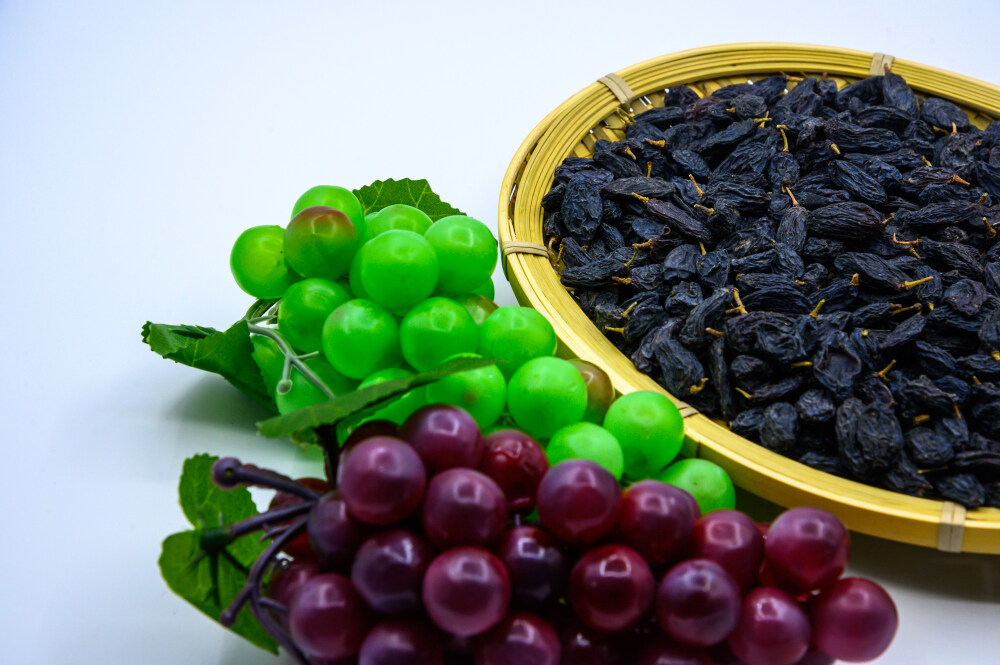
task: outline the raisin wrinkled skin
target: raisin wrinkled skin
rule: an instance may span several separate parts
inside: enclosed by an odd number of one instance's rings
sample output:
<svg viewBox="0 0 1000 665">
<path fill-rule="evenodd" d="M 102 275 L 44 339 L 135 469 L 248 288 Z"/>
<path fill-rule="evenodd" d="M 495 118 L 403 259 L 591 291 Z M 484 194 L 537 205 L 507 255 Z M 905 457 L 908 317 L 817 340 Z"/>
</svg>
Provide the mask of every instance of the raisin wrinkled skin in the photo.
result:
<svg viewBox="0 0 1000 665">
<path fill-rule="evenodd" d="M 980 129 L 951 101 L 932 97 L 921 101 L 903 77 L 889 71 L 840 88 L 824 76 L 789 81 L 782 75 L 720 88 L 705 98 L 683 84 L 666 90 L 663 105 L 634 116 L 618 141 L 596 140 L 591 158 L 569 157 L 555 170 L 552 188 L 542 199 L 545 242 L 557 252 L 561 279 L 586 314 L 624 354 L 668 391 L 764 447 L 818 469 L 896 492 L 959 502 L 969 508 L 1000 504 L 1000 120 Z"/>
</svg>

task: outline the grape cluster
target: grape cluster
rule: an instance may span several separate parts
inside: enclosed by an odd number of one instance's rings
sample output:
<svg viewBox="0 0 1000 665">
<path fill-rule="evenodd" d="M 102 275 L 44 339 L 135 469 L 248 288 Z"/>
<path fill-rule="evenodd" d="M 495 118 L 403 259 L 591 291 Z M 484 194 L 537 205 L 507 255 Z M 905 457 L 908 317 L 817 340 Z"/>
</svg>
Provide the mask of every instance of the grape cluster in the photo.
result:
<svg viewBox="0 0 1000 665">
<path fill-rule="evenodd" d="M 284 230 L 276 226 L 256 227 L 239 236 L 230 259 L 237 283 L 254 296 L 280 298 L 276 313 L 252 322 L 253 357 L 282 414 L 354 390 L 432 369 L 451 358 L 471 355 L 497 359 L 497 365 L 447 376 L 425 387 L 416 388 L 368 417 L 400 424 L 426 404 L 451 404 L 469 412 L 484 432 L 513 425 L 545 443 L 549 462 L 581 458 L 599 463 L 618 480 L 656 477 L 689 490 L 704 511 L 735 506 L 731 481 L 722 469 L 705 460 L 685 460 L 668 467 L 677 456 L 683 439 L 683 422 L 677 409 L 665 396 L 650 392 L 633 393 L 617 400 L 609 376 L 590 362 L 553 358 L 557 343 L 555 332 L 543 315 L 528 307 L 499 307 L 483 294 L 497 261 L 496 242 L 486 225 L 463 215 L 433 221 L 419 209 L 397 203 L 365 216 L 355 195 L 343 188 L 322 186 L 307 191 L 294 206 L 292 220 Z"/>
<path fill-rule="evenodd" d="M 454 355 L 480 352 L 479 327 L 495 309 L 491 276 L 498 258 L 496 241 L 487 226 L 464 214 L 445 217 L 435 222 L 418 208 L 396 203 L 367 215 L 355 195 L 342 187 L 320 186 L 309 190 L 294 204 L 292 220 L 284 228 L 275 225 L 251 227 L 237 238 L 230 256 L 230 266 L 238 286 L 259 299 L 280 299 L 273 312 L 251 322 L 254 358 L 280 412 L 285 413 L 366 386 L 434 368 Z M 474 375 L 492 399 L 476 400 L 468 405 L 481 420 L 496 419 L 503 406 L 502 375 L 497 367 Z M 421 393 L 395 404 L 384 416 L 399 422 L 427 401 Z M 553 333 L 550 340 L 536 338 L 519 353 L 551 354 L 556 346 Z M 527 314 L 506 314 L 490 324 L 491 329 L 521 325 Z M 463 395 L 441 394 L 435 401 L 459 400 Z M 436 392 L 448 393 L 448 383 L 435 387 Z"/>
<path fill-rule="evenodd" d="M 286 644 L 303 664 L 436 665 L 467 663 L 478 665 L 620 665 L 707 664 L 784 665 L 871 660 L 886 649 L 896 630 L 896 609 L 884 589 L 866 579 L 842 578 L 849 556 L 848 532 L 834 516 L 816 508 L 795 508 L 782 513 L 769 528 L 730 508 L 703 514 L 689 492 L 658 480 L 642 480 L 623 489 L 610 471 L 587 459 L 570 459 L 550 466 L 540 445 L 528 434 L 511 428 L 483 435 L 471 415 L 454 406 L 437 405 L 420 408 L 400 426 L 388 421 L 371 421 L 358 428 L 344 444 L 333 481 L 299 480 L 318 494 L 294 537 L 286 531 L 284 552 L 266 586 L 267 603 L 259 605 L 276 618 Z M 274 497 L 270 511 L 288 511 L 309 499 L 286 491 Z M 231 486 L 233 478 L 218 470 L 215 477 Z M 249 483 L 267 484 L 256 470 Z M 216 463 L 232 472 L 234 459 Z"/>
</svg>

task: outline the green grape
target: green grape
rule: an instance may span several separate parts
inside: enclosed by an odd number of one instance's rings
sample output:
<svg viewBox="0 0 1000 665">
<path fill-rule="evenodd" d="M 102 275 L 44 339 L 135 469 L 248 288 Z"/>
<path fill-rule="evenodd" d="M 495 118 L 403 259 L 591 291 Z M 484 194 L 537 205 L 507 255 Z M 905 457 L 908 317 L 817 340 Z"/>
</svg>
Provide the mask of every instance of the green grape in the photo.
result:
<svg viewBox="0 0 1000 665">
<path fill-rule="evenodd" d="M 563 427 L 580 421 L 586 407 L 587 393 L 584 381 L 574 366 L 562 359 L 551 357 L 541 357 L 529 360 L 520 367 L 508 382 L 508 408 L 518 427 L 539 439 L 546 439 Z"/>
<path fill-rule="evenodd" d="M 291 387 L 289 391 L 283 394 L 276 391 L 275 399 L 280 414 L 294 410 L 329 400 L 325 393 L 296 368 L 292 366 L 290 375 Z M 353 390 L 358 383 L 346 377 L 332 367 L 327 361 L 320 357 L 313 357 L 304 361 L 307 366 L 318 375 L 321 381 L 336 395 L 344 394 Z"/>
<path fill-rule="evenodd" d="M 342 277 L 333 282 L 343 288 L 344 290 L 350 297 L 349 299 L 355 299 L 356 297 L 350 285 L 348 277 Z"/>
<path fill-rule="evenodd" d="M 365 218 L 368 225 L 368 237 L 373 238 L 388 230 L 406 230 L 415 232 L 422 235 L 430 228 L 433 223 L 431 219 L 427 214 L 415 207 L 403 204 L 395 204 L 386 207 Z"/>
<path fill-rule="evenodd" d="M 482 295 L 474 294 L 468 294 L 455 297 L 454 300 L 464 308 L 470 315 L 478 326 L 481 326 L 488 316 L 498 309 L 497 304 Z"/>
<path fill-rule="evenodd" d="M 417 304 L 404 316 L 400 325 L 400 340 L 403 358 L 412 366 L 422 372 L 438 366 L 447 358 L 457 353 L 475 352 L 478 341 L 478 329 L 473 319 L 463 307 L 450 299 L 435 296 Z"/>
<path fill-rule="evenodd" d="M 438 288 L 439 293 L 452 295 L 467 293 L 480 286 L 491 277 L 498 258 L 497 242 L 489 228 L 481 222 L 473 218 L 462 215 L 441 218 L 426 232 L 425 236 L 437 254 L 440 265 L 440 274 Z"/>
<path fill-rule="evenodd" d="M 506 383 L 502 374 L 495 365 L 450 375 L 427 386 L 427 404 L 447 404 L 459 407 L 466 411 L 475 419 L 481 430 L 493 425 L 499 418 L 503 411 L 506 403 Z M 446 361 L 452 358 L 466 357 L 479 358 L 482 356 L 471 353 L 462 353 L 449 357 Z"/>
<path fill-rule="evenodd" d="M 390 230 L 368 241 L 362 248 L 357 257 L 357 281 L 362 289 L 371 299 L 394 312 L 402 312 L 430 296 L 433 292 L 438 280 L 438 260 L 433 249 L 423 236 L 411 231 Z"/>
<path fill-rule="evenodd" d="M 349 272 L 349 285 L 356 298 L 360 298 L 370 300 L 370 299 L 361 282 L 360 277 L 360 265 L 359 257 L 362 255 L 363 245 L 356 254 L 351 264 Z"/>
<path fill-rule="evenodd" d="M 252 227 L 242 232 L 235 242 L 230 255 L 230 263 L 231 271 L 239 287 L 251 296 L 265 299 L 280 298 L 289 286 L 300 279 L 286 260 L 285 251 L 285 232 L 279 225 Z"/>
<path fill-rule="evenodd" d="M 400 361 L 399 330 L 395 317 L 387 309 L 369 300 L 355 299 L 345 303 L 332 312 L 323 325 L 322 336 L 322 351 L 329 363 L 345 376 L 356 379 L 362 379 L 379 370 L 396 366 Z"/>
<path fill-rule="evenodd" d="M 553 434 L 545 450 L 551 466 L 568 459 L 585 459 L 595 462 L 611 473 L 617 480 L 621 479 L 624 467 L 623 451 L 615 436 L 599 425 L 587 422 L 579 422 L 561 428 Z"/>
<path fill-rule="evenodd" d="M 658 480 L 677 486 L 691 494 L 698 504 L 702 515 L 715 510 L 735 508 L 736 503 L 734 486 L 728 474 L 719 466 L 707 460 L 693 458 L 680 460 L 671 465 L 657 476 Z"/>
<path fill-rule="evenodd" d="M 470 293 L 481 295 L 491 300 L 495 299 L 495 286 L 491 278 L 487 280 L 477 287 L 472 289 Z"/>
<path fill-rule="evenodd" d="M 307 278 L 287 288 L 279 306 L 278 323 L 279 331 L 294 349 L 301 353 L 310 353 L 321 349 L 323 324 L 332 312 L 342 304 L 352 299 L 350 292 L 341 283 L 319 278 Z"/>
<path fill-rule="evenodd" d="M 411 390 L 396 399 L 387 406 L 368 416 L 363 420 L 389 420 L 401 425 L 412 413 L 427 404 L 426 387 L 422 386 Z M 397 379 L 412 377 L 415 373 L 399 368 L 387 368 L 374 373 L 361 382 L 359 389 Z"/>
<path fill-rule="evenodd" d="M 532 358 L 550 356 L 555 352 L 557 343 L 556 336 L 550 323 L 536 310 L 525 307 L 500 307 L 483 322 L 480 329 L 479 353 L 484 357 L 498 359 L 501 371 L 509 379 L 520 366 Z"/>
<path fill-rule="evenodd" d="M 276 385 L 281 379 L 284 367 L 285 357 L 274 340 L 264 335 L 252 335 L 251 340 L 254 349 L 251 355 L 260 370 L 265 389 L 269 394 L 273 395 Z"/>
<path fill-rule="evenodd" d="M 568 361 L 575 366 L 584 380 L 588 394 L 587 407 L 582 420 L 602 425 L 606 413 L 614 398 L 615 392 L 609 376 L 602 369 L 591 363 L 580 359 L 572 359 Z"/>
<path fill-rule="evenodd" d="M 285 231 L 285 249 L 288 262 L 296 272 L 306 277 L 320 277 L 334 280 L 346 274 L 360 245 L 357 230 L 349 217 L 341 211 L 325 207 L 311 207 L 302 211 L 289 222 Z"/>
<path fill-rule="evenodd" d="M 625 475 L 632 480 L 651 478 L 675 459 L 682 446 L 684 434 L 683 420 L 676 406 L 664 394 L 648 391 L 637 391 L 622 396 L 615 400 L 608 409 L 603 422 L 604 427 L 617 437 L 622 447 L 625 460 Z"/>
<path fill-rule="evenodd" d="M 342 187 L 321 185 L 313 187 L 301 195 L 294 205 L 291 217 L 293 218 L 306 208 L 320 206 L 332 208 L 340 211 L 347 215 L 355 226 L 361 244 L 369 237 L 367 233 L 366 217 L 361 203 L 352 192 Z"/>
</svg>

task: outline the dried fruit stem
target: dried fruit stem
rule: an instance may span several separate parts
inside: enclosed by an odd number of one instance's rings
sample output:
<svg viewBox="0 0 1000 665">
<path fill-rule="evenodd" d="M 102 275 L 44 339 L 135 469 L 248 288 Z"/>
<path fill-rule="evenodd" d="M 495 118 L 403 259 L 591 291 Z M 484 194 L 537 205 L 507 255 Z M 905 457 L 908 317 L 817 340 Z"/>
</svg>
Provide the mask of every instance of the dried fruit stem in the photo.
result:
<svg viewBox="0 0 1000 665">
<path fill-rule="evenodd" d="M 792 192 L 789 187 L 784 187 L 784 191 L 789 197 L 794 207 L 798 207 L 799 205 Z"/>
<path fill-rule="evenodd" d="M 916 287 L 920 285 L 931 281 L 935 279 L 936 275 L 931 275 L 920 279 L 912 281 L 907 281 L 902 283 L 899 288 L 902 289 L 909 290 Z"/>
<path fill-rule="evenodd" d="M 892 369 L 896 365 L 896 360 L 894 359 L 889 362 L 889 364 L 877 373 L 880 378 L 887 381 L 887 375 Z"/>
<path fill-rule="evenodd" d="M 814 319 L 818 318 L 819 313 L 826 301 L 825 299 L 821 299 L 810 313 L 809 316 Z"/>
<path fill-rule="evenodd" d="M 709 381 L 708 377 L 703 377 L 699 383 L 690 387 L 689 393 L 693 395 L 698 393 L 702 391 L 708 383 Z"/>
<path fill-rule="evenodd" d="M 704 191 L 700 187 L 694 178 L 693 174 L 689 174 L 689 179 L 693 184 L 698 195 L 700 197 L 704 196 Z"/>
</svg>

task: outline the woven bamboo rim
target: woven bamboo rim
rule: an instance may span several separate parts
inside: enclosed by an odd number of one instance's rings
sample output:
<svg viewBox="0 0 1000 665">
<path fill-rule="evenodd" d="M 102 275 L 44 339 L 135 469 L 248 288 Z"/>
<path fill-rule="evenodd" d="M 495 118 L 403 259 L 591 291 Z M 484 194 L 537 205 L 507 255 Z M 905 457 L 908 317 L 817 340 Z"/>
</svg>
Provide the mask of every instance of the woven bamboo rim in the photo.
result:
<svg viewBox="0 0 1000 665">
<path fill-rule="evenodd" d="M 540 311 L 553 324 L 560 341 L 560 353 L 594 362 L 607 371 L 616 389 L 623 393 L 640 390 L 666 391 L 641 372 L 589 321 L 558 280 L 543 242 L 541 198 L 551 186 L 554 168 L 567 156 L 590 156 L 596 139 L 620 140 L 628 118 L 623 109 L 637 113 L 662 104 L 664 89 L 684 82 L 704 95 L 722 86 L 779 72 L 790 74 L 826 74 L 842 85 L 888 68 L 903 76 L 917 92 L 949 99 L 966 109 L 975 125 L 983 127 L 1000 114 L 1000 87 L 942 70 L 880 54 L 821 46 L 769 43 L 748 43 L 707 47 L 674 53 L 628 67 L 585 87 L 545 117 L 522 143 L 505 174 L 499 204 L 499 232 L 505 251 L 504 268 L 519 301 Z M 984 508 L 968 511 L 954 503 L 910 497 L 826 474 L 772 452 L 741 437 L 671 396 L 684 410 L 686 424 L 685 456 L 709 459 L 727 470 L 737 485 L 782 506 L 811 505 L 835 512 L 851 530 L 949 552 L 1000 553 L 1000 509 Z"/>
</svg>

